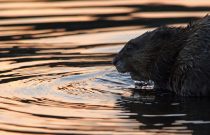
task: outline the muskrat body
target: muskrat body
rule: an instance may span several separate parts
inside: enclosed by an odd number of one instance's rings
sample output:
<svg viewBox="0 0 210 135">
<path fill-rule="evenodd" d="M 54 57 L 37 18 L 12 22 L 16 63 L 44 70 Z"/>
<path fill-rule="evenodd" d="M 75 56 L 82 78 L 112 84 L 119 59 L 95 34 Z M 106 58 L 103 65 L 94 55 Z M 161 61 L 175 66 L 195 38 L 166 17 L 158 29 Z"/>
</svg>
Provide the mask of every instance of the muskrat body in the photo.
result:
<svg viewBox="0 0 210 135">
<path fill-rule="evenodd" d="M 152 31 L 147 32 L 140 36 L 127 42 L 127 43 L 117 55 L 114 59 L 113 62 L 119 72 L 126 73 L 124 72 L 129 72 L 131 76 L 134 80 L 144 81 L 153 80 L 156 88 L 168 89 L 174 92 L 179 95 L 184 96 L 210 96 L 210 16 L 205 16 L 205 17 L 190 24 L 186 27 L 160 27 Z"/>
</svg>

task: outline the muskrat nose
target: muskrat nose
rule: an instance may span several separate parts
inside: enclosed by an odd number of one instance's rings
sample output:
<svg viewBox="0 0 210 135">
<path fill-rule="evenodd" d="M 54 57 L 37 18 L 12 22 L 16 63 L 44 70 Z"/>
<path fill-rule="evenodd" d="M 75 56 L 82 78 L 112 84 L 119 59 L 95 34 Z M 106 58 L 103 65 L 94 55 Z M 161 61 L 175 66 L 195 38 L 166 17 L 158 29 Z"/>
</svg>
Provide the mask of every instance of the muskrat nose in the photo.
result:
<svg viewBox="0 0 210 135">
<path fill-rule="evenodd" d="M 115 60 L 117 59 L 113 60 L 113 63 L 114 65 L 118 71 L 118 72 L 123 73 L 125 73 L 127 71 L 125 65 L 125 63 L 123 61 L 119 60 Z"/>
<path fill-rule="evenodd" d="M 116 65 L 118 60 L 117 61 L 117 57 L 116 57 L 112 60 L 112 64 L 115 65 Z"/>
</svg>

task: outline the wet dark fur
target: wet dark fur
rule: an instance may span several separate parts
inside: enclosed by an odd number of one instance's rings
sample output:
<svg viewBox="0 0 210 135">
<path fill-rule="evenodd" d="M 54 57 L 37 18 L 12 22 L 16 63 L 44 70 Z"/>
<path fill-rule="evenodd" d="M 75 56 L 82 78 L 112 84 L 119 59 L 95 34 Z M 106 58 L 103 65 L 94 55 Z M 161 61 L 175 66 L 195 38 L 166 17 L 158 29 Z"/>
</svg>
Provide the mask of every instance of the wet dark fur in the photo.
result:
<svg viewBox="0 0 210 135">
<path fill-rule="evenodd" d="M 210 96 L 210 17 L 207 16 L 203 18 L 190 24 L 186 27 L 161 27 L 154 30 L 150 32 L 147 32 L 140 36 L 134 39 L 130 40 L 118 54 L 113 61 L 113 63 L 116 67 L 119 72 L 130 72 L 131 76 L 134 80 L 153 80 L 155 83 L 155 87 L 162 88 L 166 88 L 173 91 L 179 95 L 186 96 Z"/>
</svg>

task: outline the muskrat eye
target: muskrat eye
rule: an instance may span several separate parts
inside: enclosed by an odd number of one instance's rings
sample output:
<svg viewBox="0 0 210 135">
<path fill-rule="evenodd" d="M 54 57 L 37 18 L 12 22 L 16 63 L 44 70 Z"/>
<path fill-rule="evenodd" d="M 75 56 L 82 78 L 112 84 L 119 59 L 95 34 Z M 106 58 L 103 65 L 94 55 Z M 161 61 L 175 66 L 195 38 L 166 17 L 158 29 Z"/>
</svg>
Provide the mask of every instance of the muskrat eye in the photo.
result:
<svg viewBox="0 0 210 135">
<path fill-rule="evenodd" d="M 134 44 L 130 42 L 129 42 L 126 48 L 129 50 L 134 49 L 135 45 L 136 44 Z"/>
<path fill-rule="evenodd" d="M 132 53 L 130 51 L 126 51 L 128 52 L 124 53 L 124 56 L 127 58 L 132 56 Z"/>
<path fill-rule="evenodd" d="M 127 49 L 130 50 L 133 48 L 129 45 L 128 47 L 127 45 Z"/>
</svg>

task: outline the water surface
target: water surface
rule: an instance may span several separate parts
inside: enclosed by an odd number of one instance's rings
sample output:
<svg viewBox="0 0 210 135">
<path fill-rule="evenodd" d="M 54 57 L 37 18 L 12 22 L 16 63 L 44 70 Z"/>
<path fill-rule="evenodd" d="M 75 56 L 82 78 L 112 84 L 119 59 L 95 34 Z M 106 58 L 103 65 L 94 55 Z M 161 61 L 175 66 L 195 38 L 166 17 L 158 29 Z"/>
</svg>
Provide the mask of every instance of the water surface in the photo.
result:
<svg viewBox="0 0 210 135">
<path fill-rule="evenodd" d="M 139 1 L 131 0 L 76 0 L 10 0 L 9 2 L 5 0 L 0 0 L 0 66 L 0 135 L 17 134 L 90 134 L 147 134 L 152 135 L 161 134 L 187 134 L 200 135 L 209 134 L 210 130 L 210 118 L 209 99 L 205 99 L 185 98 L 177 97 L 163 90 L 157 91 L 141 91 L 134 89 L 134 83 L 130 78 L 128 74 L 119 74 L 111 64 L 111 60 L 128 40 L 156 27 L 163 25 L 167 25 L 184 26 L 188 22 L 203 16 L 210 11 L 210 2 L 204 0 L 200 1 L 192 0 L 179 0 L 175 1 L 155 0 L 148 1 L 144 0 Z"/>
</svg>

